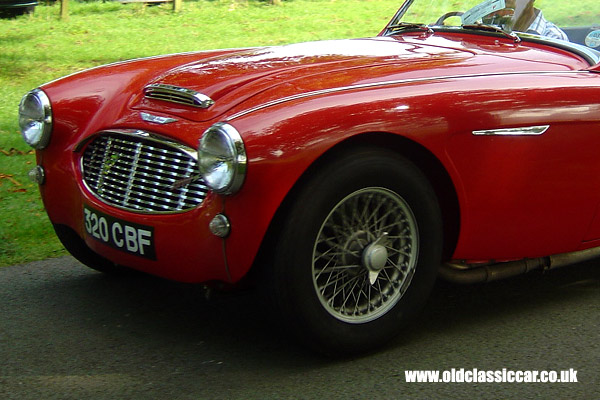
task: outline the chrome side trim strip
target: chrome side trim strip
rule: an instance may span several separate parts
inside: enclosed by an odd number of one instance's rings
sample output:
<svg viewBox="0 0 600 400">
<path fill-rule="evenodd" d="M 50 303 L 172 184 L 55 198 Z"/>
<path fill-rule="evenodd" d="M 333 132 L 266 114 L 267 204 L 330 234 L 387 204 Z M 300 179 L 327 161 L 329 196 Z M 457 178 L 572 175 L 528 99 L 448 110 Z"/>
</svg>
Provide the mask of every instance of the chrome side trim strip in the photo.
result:
<svg viewBox="0 0 600 400">
<path fill-rule="evenodd" d="M 476 136 L 532 136 L 541 135 L 545 133 L 550 127 L 549 125 L 540 126 L 522 127 L 502 129 L 482 130 L 473 131 L 472 134 Z"/>
<path fill-rule="evenodd" d="M 257 111 L 273 106 L 287 102 L 322 95 L 342 92 L 347 91 L 382 87 L 396 85 L 433 81 L 440 81 L 454 79 L 458 79 L 478 77 L 484 77 L 533 74 L 546 74 L 550 75 L 559 74 L 578 74 L 587 73 L 590 71 L 517 71 L 513 72 L 486 73 L 440 76 L 386 81 L 373 83 L 359 84 L 341 87 L 318 90 L 289 96 L 267 102 L 263 104 L 243 110 L 228 117 L 225 121 L 231 121 Z"/>
</svg>

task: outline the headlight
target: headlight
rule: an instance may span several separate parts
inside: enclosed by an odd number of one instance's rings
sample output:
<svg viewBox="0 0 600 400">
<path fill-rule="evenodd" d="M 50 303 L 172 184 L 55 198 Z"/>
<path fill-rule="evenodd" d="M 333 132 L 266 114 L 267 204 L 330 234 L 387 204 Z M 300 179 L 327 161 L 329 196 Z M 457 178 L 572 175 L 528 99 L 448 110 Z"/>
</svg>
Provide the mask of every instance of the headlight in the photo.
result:
<svg viewBox="0 0 600 400">
<path fill-rule="evenodd" d="M 19 123 L 22 136 L 26 143 L 36 149 L 43 149 L 48 145 L 52 128 L 52 115 L 50 101 L 44 92 L 38 88 L 26 94 L 23 98 L 19 106 Z"/>
<path fill-rule="evenodd" d="M 207 186 L 216 193 L 225 194 L 232 194 L 238 191 L 241 187 L 245 178 L 247 163 L 246 153 L 243 141 L 240 135 L 236 129 L 230 125 L 225 123 L 217 123 L 204 132 L 199 145 L 199 171 Z"/>
</svg>

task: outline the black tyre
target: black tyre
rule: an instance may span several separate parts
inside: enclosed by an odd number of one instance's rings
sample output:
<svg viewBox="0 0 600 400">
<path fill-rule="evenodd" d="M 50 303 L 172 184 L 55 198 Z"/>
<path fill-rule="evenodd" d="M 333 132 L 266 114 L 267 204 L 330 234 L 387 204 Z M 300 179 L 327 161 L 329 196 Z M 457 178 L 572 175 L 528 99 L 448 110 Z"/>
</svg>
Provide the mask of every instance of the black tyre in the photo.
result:
<svg viewBox="0 0 600 400">
<path fill-rule="evenodd" d="M 414 164 L 392 152 L 378 148 L 363 148 L 345 152 L 312 172 L 295 193 L 282 221 L 271 264 L 269 284 L 273 299 L 283 318 L 304 343 L 323 353 L 333 355 L 362 353 L 381 346 L 400 332 L 403 324 L 422 308 L 434 283 L 442 251 L 442 218 L 435 193 L 425 176 Z"/>
</svg>

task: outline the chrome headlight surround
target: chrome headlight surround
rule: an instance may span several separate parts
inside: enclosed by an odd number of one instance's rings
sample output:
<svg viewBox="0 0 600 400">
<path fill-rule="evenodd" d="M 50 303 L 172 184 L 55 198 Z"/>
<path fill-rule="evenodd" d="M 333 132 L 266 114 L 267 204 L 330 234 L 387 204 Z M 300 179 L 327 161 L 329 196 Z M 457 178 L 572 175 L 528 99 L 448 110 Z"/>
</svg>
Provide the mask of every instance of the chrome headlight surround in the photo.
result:
<svg viewBox="0 0 600 400">
<path fill-rule="evenodd" d="M 245 147 L 241 136 L 237 130 L 232 126 L 226 123 L 216 123 L 205 131 L 200 139 L 198 153 L 199 171 L 206 185 L 213 191 L 217 193 L 229 195 L 237 192 L 241 187 L 245 179 L 247 167 L 247 160 Z"/>
<path fill-rule="evenodd" d="M 38 150 L 45 148 L 49 144 L 52 127 L 52 113 L 50 100 L 44 92 L 40 89 L 35 89 L 24 95 L 19 106 L 19 123 L 22 136 L 26 143 Z"/>
</svg>

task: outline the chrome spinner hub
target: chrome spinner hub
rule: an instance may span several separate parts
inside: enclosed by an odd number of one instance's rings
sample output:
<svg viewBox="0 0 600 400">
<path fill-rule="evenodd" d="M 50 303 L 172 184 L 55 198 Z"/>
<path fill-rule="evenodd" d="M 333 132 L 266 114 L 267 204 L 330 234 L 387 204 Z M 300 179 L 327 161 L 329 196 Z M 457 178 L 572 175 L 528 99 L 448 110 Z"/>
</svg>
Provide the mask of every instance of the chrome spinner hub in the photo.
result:
<svg viewBox="0 0 600 400">
<path fill-rule="evenodd" d="M 362 264 L 368 271 L 370 284 L 373 285 L 376 281 L 381 270 L 383 270 L 387 263 L 389 254 L 386 245 L 388 233 L 383 233 L 382 236 L 367 246 L 362 253 Z"/>
<path fill-rule="evenodd" d="M 382 270 L 385 266 L 387 261 L 388 256 L 388 252 L 385 246 L 375 243 L 371 243 L 364 251 L 362 257 L 363 265 L 370 271 L 374 272 L 378 272 Z"/>
</svg>

